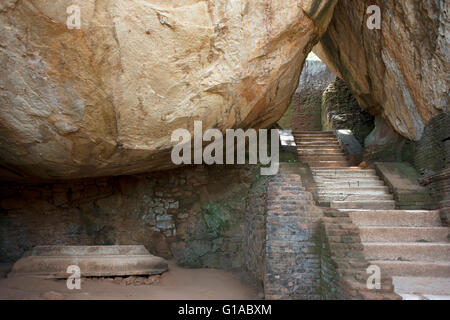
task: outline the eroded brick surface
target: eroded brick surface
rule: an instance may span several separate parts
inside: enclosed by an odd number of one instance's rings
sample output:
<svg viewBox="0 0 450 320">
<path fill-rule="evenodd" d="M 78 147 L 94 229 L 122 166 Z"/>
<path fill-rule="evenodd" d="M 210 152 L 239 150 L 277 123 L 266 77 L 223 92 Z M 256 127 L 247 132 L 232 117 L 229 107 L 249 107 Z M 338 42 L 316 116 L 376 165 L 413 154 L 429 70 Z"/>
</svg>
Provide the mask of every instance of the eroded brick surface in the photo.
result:
<svg viewBox="0 0 450 320">
<path fill-rule="evenodd" d="M 268 187 L 266 233 L 266 268 L 264 286 L 266 299 L 320 299 L 320 258 L 317 251 L 314 231 L 322 214 L 321 210 L 315 206 L 310 193 L 306 192 L 302 185 L 300 176 L 293 174 L 281 174 L 270 181 Z"/>
</svg>

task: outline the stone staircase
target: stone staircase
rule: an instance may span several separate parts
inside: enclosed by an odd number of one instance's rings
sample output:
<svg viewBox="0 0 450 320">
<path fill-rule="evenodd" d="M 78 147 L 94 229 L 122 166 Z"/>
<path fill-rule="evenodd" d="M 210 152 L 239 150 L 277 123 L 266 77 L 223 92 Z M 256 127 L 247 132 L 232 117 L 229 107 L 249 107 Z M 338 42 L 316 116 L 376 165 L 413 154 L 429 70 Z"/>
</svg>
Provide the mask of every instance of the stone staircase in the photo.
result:
<svg viewBox="0 0 450 320">
<path fill-rule="evenodd" d="M 297 147 L 298 155 L 299 160 L 310 165 L 318 190 L 319 204 L 329 205 L 333 208 L 341 209 L 395 209 L 395 203 L 393 196 L 389 192 L 388 187 L 384 183 L 376 174 L 375 170 L 366 170 L 356 167 L 350 167 L 343 151 L 336 137 L 333 132 L 309 131 L 311 132 L 297 132 L 293 133 Z"/>
<path fill-rule="evenodd" d="M 294 134 L 298 152 L 299 160 L 310 165 L 317 187 L 319 205 L 325 205 L 348 213 L 355 224 L 359 227 L 366 259 L 381 268 L 382 273 L 393 277 L 395 291 L 405 299 L 450 299 L 450 255 L 449 228 L 443 227 L 438 211 L 415 211 L 395 210 L 396 206 L 393 196 L 374 170 L 349 167 L 337 139 L 332 132 L 298 132 Z"/>
<path fill-rule="evenodd" d="M 450 255 L 449 228 L 442 226 L 439 211 L 372 210 L 352 210 L 344 209 L 341 211 L 347 211 L 355 224 L 359 227 L 365 256 L 370 263 L 380 267 L 382 274 L 393 277 L 395 292 L 405 299 L 427 300 L 432 299 L 450 299 Z"/>
<path fill-rule="evenodd" d="M 311 132 L 294 132 L 293 134 L 297 147 L 299 161 L 307 163 L 312 167 L 345 167 L 349 165 L 336 137 L 333 132 L 309 131 Z"/>
<path fill-rule="evenodd" d="M 395 209 L 395 203 L 393 195 L 389 193 L 389 189 L 384 183 L 376 174 L 375 170 L 371 169 L 363 169 L 355 167 L 329 168 L 317 168 L 311 168 L 318 190 L 318 198 L 319 204 L 329 204 L 331 208 L 342 209 Z"/>
</svg>

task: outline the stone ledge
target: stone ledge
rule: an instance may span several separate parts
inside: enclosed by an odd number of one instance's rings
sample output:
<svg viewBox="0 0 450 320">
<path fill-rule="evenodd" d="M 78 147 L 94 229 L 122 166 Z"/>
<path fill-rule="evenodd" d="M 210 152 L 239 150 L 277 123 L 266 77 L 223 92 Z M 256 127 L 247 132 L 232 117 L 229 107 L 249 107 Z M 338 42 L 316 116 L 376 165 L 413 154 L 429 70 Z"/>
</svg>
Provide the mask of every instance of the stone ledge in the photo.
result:
<svg viewBox="0 0 450 320">
<path fill-rule="evenodd" d="M 393 195 L 396 202 L 396 206 L 400 209 L 405 210 L 410 210 L 430 208 L 434 207 L 430 200 L 430 195 L 427 189 L 419 184 L 420 175 L 412 166 L 405 162 L 375 162 L 375 169 L 380 177 L 384 180 Z"/>
</svg>

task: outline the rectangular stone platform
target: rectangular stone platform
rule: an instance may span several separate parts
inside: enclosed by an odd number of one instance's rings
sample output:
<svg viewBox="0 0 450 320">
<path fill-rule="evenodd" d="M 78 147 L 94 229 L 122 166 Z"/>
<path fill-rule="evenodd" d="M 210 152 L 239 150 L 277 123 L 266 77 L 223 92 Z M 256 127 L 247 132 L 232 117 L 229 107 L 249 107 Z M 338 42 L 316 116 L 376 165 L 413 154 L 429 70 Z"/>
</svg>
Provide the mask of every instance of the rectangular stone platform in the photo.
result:
<svg viewBox="0 0 450 320">
<path fill-rule="evenodd" d="M 168 262 L 162 258 L 151 255 L 143 245 L 114 245 L 112 246 L 38 246 L 25 253 L 23 257 L 14 264 L 8 277 L 17 276 L 40 276 L 52 278 L 67 278 L 72 274 L 67 272 L 67 268 L 72 265 L 78 266 L 81 271 L 81 277 L 103 277 L 160 274 L 168 270 Z"/>
</svg>

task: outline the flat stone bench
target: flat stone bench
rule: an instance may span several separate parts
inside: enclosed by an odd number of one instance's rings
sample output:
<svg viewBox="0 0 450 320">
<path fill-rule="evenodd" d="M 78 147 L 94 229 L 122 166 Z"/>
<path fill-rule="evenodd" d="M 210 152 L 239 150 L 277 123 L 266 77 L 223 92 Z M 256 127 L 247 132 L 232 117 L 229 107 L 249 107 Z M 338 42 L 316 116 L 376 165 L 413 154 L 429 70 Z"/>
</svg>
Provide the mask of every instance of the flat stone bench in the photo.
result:
<svg viewBox="0 0 450 320">
<path fill-rule="evenodd" d="M 23 257 L 14 264 L 8 277 L 17 276 L 40 276 L 50 278 L 67 278 L 73 274 L 66 271 L 69 266 L 75 265 L 79 267 L 81 272 L 81 277 L 102 277 L 148 275 L 160 274 L 168 270 L 168 264 L 166 260 L 160 257 L 154 256 L 149 253 L 143 245 L 114 245 L 112 246 L 38 246 L 25 253 Z"/>
</svg>

